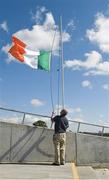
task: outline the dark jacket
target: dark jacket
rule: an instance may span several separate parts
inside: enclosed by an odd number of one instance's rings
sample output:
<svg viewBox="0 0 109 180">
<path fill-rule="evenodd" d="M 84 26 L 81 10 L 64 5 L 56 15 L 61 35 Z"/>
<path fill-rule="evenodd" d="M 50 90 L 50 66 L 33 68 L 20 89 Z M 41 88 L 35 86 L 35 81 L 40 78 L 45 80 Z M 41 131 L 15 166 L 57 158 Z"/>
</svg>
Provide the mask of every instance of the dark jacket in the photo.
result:
<svg viewBox="0 0 109 180">
<path fill-rule="evenodd" d="M 52 119 L 52 120 L 55 124 L 55 133 L 65 133 L 67 128 L 69 127 L 68 119 L 64 116 L 59 115 L 61 116 L 58 115 L 53 118 Z"/>
</svg>

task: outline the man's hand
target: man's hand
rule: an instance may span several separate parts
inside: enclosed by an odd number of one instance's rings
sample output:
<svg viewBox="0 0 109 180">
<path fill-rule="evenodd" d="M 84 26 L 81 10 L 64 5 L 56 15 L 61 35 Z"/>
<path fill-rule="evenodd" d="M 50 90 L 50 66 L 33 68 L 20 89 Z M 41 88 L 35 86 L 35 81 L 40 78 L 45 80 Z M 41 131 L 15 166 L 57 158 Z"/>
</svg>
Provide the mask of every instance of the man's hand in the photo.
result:
<svg viewBox="0 0 109 180">
<path fill-rule="evenodd" d="M 51 119 L 52 124 L 53 124 L 54 120 L 53 122 L 53 118 L 55 114 L 55 112 L 52 112 Z M 53 125 L 51 125 L 51 126 L 52 126 Z"/>
<path fill-rule="evenodd" d="M 55 112 L 52 112 L 51 119 L 51 129 L 54 121 L 53 120 L 53 119 Z"/>
<path fill-rule="evenodd" d="M 52 119 L 55 114 L 55 112 L 52 112 L 51 119 Z"/>
</svg>

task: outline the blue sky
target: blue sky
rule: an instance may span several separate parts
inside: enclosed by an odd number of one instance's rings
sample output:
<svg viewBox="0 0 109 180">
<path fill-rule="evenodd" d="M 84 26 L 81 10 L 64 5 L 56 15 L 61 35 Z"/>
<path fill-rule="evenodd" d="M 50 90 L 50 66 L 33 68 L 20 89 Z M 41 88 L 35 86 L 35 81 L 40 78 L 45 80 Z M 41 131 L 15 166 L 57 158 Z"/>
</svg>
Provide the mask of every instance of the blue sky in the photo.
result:
<svg viewBox="0 0 109 180">
<path fill-rule="evenodd" d="M 47 0 L 9 0 L 11 1 L 1 0 L 0 11 L 0 106 L 47 115 L 51 115 L 52 110 L 50 94 L 50 73 L 39 70 L 34 70 L 27 66 L 18 62 L 8 54 L 8 50 L 11 45 L 11 36 L 14 34 L 28 45 L 28 47 L 34 50 L 38 50 L 42 49 L 46 50 L 50 50 L 53 37 L 56 30 L 56 34 L 54 46 L 54 50 L 58 50 L 59 46 L 58 42 L 59 38 L 59 31 L 58 27 L 59 23 L 59 16 L 62 15 L 63 21 L 63 36 L 64 52 L 65 74 L 65 105 L 69 112 L 71 119 L 84 122 L 99 123 L 108 125 L 109 115 L 109 1 L 97 0 L 57 0 L 53 1 Z M 55 52 L 52 62 L 53 84 L 53 91 L 54 105 L 57 106 L 57 69 L 59 61 L 59 56 Z"/>
</svg>

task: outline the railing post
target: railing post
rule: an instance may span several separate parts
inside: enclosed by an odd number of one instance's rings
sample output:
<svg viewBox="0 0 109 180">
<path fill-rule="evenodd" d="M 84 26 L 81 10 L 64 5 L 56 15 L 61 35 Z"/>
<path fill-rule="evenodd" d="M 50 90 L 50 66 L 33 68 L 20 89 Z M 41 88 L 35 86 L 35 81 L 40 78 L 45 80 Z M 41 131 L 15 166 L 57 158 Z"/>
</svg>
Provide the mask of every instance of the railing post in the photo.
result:
<svg viewBox="0 0 109 180">
<path fill-rule="evenodd" d="M 104 131 L 104 127 L 103 125 L 102 130 L 101 136 L 103 136 Z"/>
<path fill-rule="evenodd" d="M 23 116 L 22 124 L 24 124 L 25 116 L 25 112 Z"/>
<path fill-rule="evenodd" d="M 79 121 L 78 124 L 77 133 L 79 133 L 80 123 Z"/>
</svg>

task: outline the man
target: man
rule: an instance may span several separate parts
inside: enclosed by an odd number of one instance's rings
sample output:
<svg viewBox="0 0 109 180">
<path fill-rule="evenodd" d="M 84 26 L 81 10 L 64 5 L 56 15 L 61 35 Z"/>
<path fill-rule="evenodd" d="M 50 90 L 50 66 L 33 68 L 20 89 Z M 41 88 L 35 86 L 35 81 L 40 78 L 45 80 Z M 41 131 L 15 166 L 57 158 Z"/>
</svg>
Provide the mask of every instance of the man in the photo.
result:
<svg viewBox="0 0 109 180">
<path fill-rule="evenodd" d="M 65 163 L 65 154 L 66 138 L 66 130 L 69 126 L 67 118 L 65 117 L 67 114 L 68 113 L 67 110 L 63 109 L 62 109 L 60 113 L 61 114 L 54 117 L 55 118 L 51 117 L 52 124 L 54 121 L 55 125 L 54 127 L 55 132 L 53 136 L 53 140 L 55 151 L 55 160 L 53 164 L 54 165 L 61 165 L 59 164 L 64 165 Z"/>
</svg>

